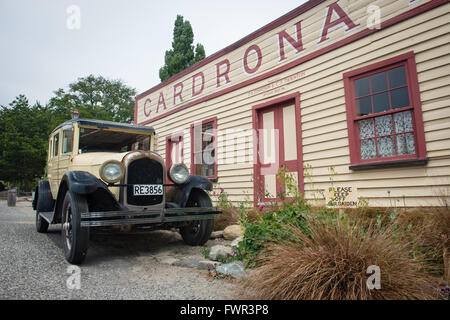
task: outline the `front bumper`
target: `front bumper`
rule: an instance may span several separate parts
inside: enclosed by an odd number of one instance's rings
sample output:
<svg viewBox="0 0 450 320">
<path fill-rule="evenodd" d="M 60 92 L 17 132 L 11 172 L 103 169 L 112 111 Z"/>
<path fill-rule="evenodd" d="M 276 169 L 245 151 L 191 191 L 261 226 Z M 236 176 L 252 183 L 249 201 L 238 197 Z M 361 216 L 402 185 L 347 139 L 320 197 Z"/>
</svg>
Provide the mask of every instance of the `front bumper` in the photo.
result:
<svg viewBox="0 0 450 320">
<path fill-rule="evenodd" d="M 111 226 L 134 225 L 156 224 L 167 223 L 205 220 L 211 220 L 216 218 L 221 215 L 221 211 L 217 210 L 217 208 L 176 208 L 154 209 L 135 211 L 118 211 L 96 212 L 81 213 L 81 227 L 102 227 Z"/>
</svg>

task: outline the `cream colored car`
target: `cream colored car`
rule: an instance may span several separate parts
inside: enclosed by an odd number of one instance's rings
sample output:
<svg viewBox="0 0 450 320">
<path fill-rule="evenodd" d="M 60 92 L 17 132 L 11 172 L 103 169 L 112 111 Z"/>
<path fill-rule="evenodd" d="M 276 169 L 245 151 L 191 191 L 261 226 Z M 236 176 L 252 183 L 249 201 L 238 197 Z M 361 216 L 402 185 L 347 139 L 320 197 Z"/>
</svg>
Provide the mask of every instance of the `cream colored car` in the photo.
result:
<svg viewBox="0 0 450 320">
<path fill-rule="evenodd" d="M 213 208 L 207 192 L 212 190 L 212 183 L 204 177 L 190 175 L 185 164 L 175 164 L 166 170 L 164 159 L 152 150 L 155 134 L 154 129 L 150 127 L 86 119 L 73 119 L 58 126 L 52 133 L 49 140 L 47 180 L 39 181 L 33 201 L 33 208 L 36 212 L 36 227 L 38 232 L 46 233 L 50 224 L 61 224 L 63 247 L 67 261 L 74 264 L 81 264 L 87 253 L 90 228 L 99 228 L 123 226 L 149 229 L 178 228 L 185 242 L 190 245 L 202 245 L 209 239 L 213 226 L 213 220 L 221 213 Z M 166 183 L 166 175 L 172 182 Z"/>
</svg>

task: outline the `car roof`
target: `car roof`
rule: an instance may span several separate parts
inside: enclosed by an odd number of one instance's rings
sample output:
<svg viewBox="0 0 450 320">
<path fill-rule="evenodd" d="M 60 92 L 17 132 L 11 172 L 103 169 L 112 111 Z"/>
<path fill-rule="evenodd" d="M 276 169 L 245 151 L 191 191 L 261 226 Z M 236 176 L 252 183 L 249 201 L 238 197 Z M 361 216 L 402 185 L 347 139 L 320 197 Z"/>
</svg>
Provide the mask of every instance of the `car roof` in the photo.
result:
<svg viewBox="0 0 450 320">
<path fill-rule="evenodd" d="M 75 123 L 79 123 L 79 125 L 84 125 L 93 126 L 106 129 L 107 128 L 123 129 L 143 131 L 141 132 L 146 133 L 155 133 L 154 128 L 149 126 L 143 126 L 132 124 L 121 123 L 109 121 L 78 118 L 76 119 L 72 119 L 61 124 L 56 127 L 52 132 L 53 133 L 58 130 L 62 127 Z"/>
</svg>

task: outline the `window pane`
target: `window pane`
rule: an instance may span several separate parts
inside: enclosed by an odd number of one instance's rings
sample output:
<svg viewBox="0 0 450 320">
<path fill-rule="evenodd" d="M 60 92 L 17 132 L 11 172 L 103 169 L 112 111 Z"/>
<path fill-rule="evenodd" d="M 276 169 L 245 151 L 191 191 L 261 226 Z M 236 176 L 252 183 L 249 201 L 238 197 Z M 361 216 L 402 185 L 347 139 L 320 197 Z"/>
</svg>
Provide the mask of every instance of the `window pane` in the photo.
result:
<svg viewBox="0 0 450 320">
<path fill-rule="evenodd" d="M 359 99 L 356 100 L 357 111 L 357 115 L 360 116 L 362 116 L 367 115 L 372 113 L 371 97 L 370 96 L 365 98 Z"/>
<path fill-rule="evenodd" d="M 62 152 L 63 154 L 67 153 L 71 153 L 73 148 L 73 131 L 71 130 L 64 130 L 63 133 L 63 148 Z"/>
<path fill-rule="evenodd" d="M 414 134 L 410 133 L 407 134 L 397 135 L 397 142 L 398 154 L 401 155 L 415 154 L 416 153 L 415 148 Z"/>
<path fill-rule="evenodd" d="M 360 139 L 364 139 L 371 138 L 375 136 L 374 121 L 374 119 L 365 119 L 367 120 L 362 120 L 358 122 L 359 124 Z"/>
<path fill-rule="evenodd" d="M 384 73 L 381 73 L 374 75 L 370 78 L 372 90 L 372 93 L 383 91 L 387 90 L 387 81 L 386 72 L 382 72 Z"/>
<path fill-rule="evenodd" d="M 374 112 L 374 113 L 378 113 L 387 111 L 390 109 L 389 106 L 389 97 L 387 92 L 379 94 L 373 96 Z"/>
<path fill-rule="evenodd" d="M 397 109 L 407 107 L 411 104 L 410 103 L 408 93 L 408 88 L 400 88 L 402 89 L 397 89 L 390 92 L 391 96 L 391 100 L 392 106 L 393 109 Z"/>
<path fill-rule="evenodd" d="M 411 111 L 405 111 L 407 112 L 403 112 L 394 114 L 394 119 L 396 131 L 397 133 L 414 131 L 413 130 L 412 119 L 412 115 Z"/>
<path fill-rule="evenodd" d="M 402 67 L 396 68 L 388 72 L 389 82 L 389 86 L 390 88 L 394 88 L 402 86 L 404 86 L 407 84 L 406 79 L 405 68 L 403 65 Z"/>
<path fill-rule="evenodd" d="M 355 96 L 357 97 L 366 96 L 370 94 L 369 79 L 370 78 L 361 78 L 363 79 L 355 80 L 354 82 L 355 92 Z"/>
<path fill-rule="evenodd" d="M 378 151 L 379 157 L 390 157 L 395 156 L 395 149 L 394 140 L 393 136 L 389 136 L 387 137 L 379 138 L 378 141 Z"/>
<path fill-rule="evenodd" d="M 54 136 L 54 156 L 57 156 L 58 155 L 59 141 L 59 134 L 58 134 Z"/>
<path fill-rule="evenodd" d="M 362 140 L 360 141 L 361 153 L 361 160 L 370 159 L 376 158 L 376 146 L 375 141 L 374 139 L 371 139 L 367 140 Z"/>
<path fill-rule="evenodd" d="M 196 165 L 195 168 L 195 175 L 199 175 L 202 176 L 202 167 L 204 167 L 200 164 L 201 165 Z"/>
<path fill-rule="evenodd" d="M 376 128 L 377 136 L 382 136 L 389 135 L 394 133 L 392 120 L 392 116 L 390 115 L 385 115 L 387 116 L 378 117 L 375 119 L 376 123 Z"/>
</svg>

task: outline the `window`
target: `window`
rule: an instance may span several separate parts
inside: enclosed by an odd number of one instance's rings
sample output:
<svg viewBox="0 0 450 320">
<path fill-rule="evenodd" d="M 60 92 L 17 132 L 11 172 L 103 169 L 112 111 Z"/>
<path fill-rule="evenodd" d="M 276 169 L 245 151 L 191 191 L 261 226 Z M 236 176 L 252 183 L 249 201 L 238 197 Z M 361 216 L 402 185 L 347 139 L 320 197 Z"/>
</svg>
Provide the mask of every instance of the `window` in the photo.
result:
<svg viewBox="0 0 450 320">
<path fill-rule="evenodd" d="M 59 133 L 55 135 L 53 139 L 53 156 L 58 156 L 59 142 Z"/>
<path fill-rule="evenodd" d="M 183 138 L 183 134 L 182 133 L 178 134 L 175 134 L 166 138 L 166 164 L 167 168 L 171 168 L 172 164 L 183 163 L 184 161 Z"/>
<path fill-rule="evenodd" d="M 217 118 L 207 120 L 191 126 L 191 173 L 194 174 L 207 177 L 210 179 L 217 179 L 217 138 Z"/>
<path fill-rule="evenodd" d="M 73 129 L 71 128 L 67 128 L 63 130 L 63 138 L 62 153 L 64 154 L 71 153 L 73 149 Z"/>
<path fill-rule="evenodd" d="M 114 152 L 118 153 L 142 150 L 143 151 L 150 151 L 150 135 L 117 131 L 105 129 L 80 127 L 79 148 L 79 153 L 104 152 Z"/>
<path fill-rule="evenodd" d="M 352 169 L 364 168 L 368 164 L 391 165 L 413 163 L 417 160 L 425 160 L 426 155 L 420 99 L 414 55 L 412 52 L 367 67 L 344 74 L 348 126 Z M 424 161 L 420 161 L 416 164 L 422 164 Z"/>
</svg>

